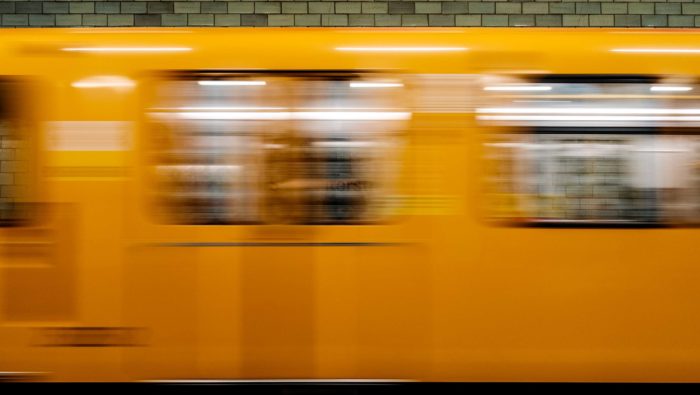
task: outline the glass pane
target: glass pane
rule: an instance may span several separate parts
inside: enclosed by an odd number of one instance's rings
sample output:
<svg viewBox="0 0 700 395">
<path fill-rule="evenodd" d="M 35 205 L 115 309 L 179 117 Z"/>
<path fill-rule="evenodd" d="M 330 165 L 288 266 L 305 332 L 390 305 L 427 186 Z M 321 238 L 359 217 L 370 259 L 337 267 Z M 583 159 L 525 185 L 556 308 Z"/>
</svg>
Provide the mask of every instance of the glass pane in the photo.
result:
<svg viewBox="0 0 700 395">
<path fill-rule="evenodd" d="M 149 111 L 156 184 L 153 193 L 164 217 L 170 222 L 184 224 L 225 224 L 259 222 L 276 223 L 335 224 L 376 222 L 385 218 L 390 194 L 395 192 L 398 165 L 399 133 L 410 115 L 398 102 L 403 85 L 394 79 L 369 79 L 346 75 L 210 74 L 203 73 L 161 83 L 157 86 L 155 103 Z"/>
<path fill-rule="evenodd" d="M 699 223 L 698 206 L 700 194 L 697 183 L 699 161 L 697 132 L 700 120 L 700 104 L 694 92 L 699 86 L 686 78 L 671 77 L 578 76 L 569 81 L 560 75 L 533 78 L 495 77 L 486 79 L 482 106 L 477 109 L 477 118 L 485 125 L 491 127 L 486 144 L 487 183 L 490 218 L 535 223 L 614 224 L 664 224 Z"/>
</svg>

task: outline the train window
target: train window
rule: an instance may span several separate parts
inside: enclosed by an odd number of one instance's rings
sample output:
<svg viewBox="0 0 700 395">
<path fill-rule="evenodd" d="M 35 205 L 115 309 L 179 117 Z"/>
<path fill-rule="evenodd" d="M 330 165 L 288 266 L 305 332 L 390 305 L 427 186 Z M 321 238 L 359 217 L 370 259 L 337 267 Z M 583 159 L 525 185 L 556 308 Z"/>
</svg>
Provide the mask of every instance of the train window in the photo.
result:
<svg viewBox="0 0 700 395">
<path fill-rule="evenodd" d="M 155 167 L 155 184 L 154 195 L 163 216 L 171 222 L 182 224 L 223 224 L 255 222 L 259 220 L 260 197 L 259 192 L 261 141 L 261 126 L 254 118 L 254 111 L 259 111 L 260 118 L 267 113 L 261 103 L 261 96 L 265 86 L 255 79 L 244 76 L 235 79 L 222 75 L 185 75 L 164 81 L 157 86 L 155 93 L 156 104 L 153 110 L 152 139 L 152 151 Z"/>
<path fill-rule="evenodd" d="M 271 200 L 270 208 L 279 211 L 274 214 L 279 220 L 313 224 L 340 224 L 376 222 L 386 218 L 386 199 L 394 190 L 397 176 L 398 152 L 400 143 L 399 132 L 408 115 L 400 104 L 401 84 L 392 79 L 368 80 L 355 76 L 337 75 L 308 77 L 294 81 L 294 91 L 296 114 L 292 123 L 291 137 L 285 150 L 271 156 L 272 163 L 281 171 L 268 171 L 268 190 Z"/>
<path fill-rule="evenodd" d="M 699 153 L 697 132 L 700 122 L 697 98 L 687 93 L 698 87 L 691 81 L 680 79 L 663 79 L 648 77 L 597 77 L 573 78 L 569 76 L 551 76 L 533 81 L 490 81 L 485 87 L 487 104 L 477 109 L 477 117 L 485 124 L 493 128 L 486 142 L 487 184 L 490 218 L 530 224 L 601 225 L 662 225 L 700 222 L 698 178 Z"/>
<path fill-rule="evenodd" d="M 30 180 L 28 170 L 29 155 L 24 120 L 19 111 L 19 105 L 21 101 L 19 83 L 14 81 L 6 80 L 0 80 L 0 226 L 18 226 L 25 225 L 29 220 L 30 210 L 29 206 Z"/>
<path fill-rule="evenodd" d="M 386 198 L 393 190 L 397 174 L 398 132 L 409 114 L 398 105 L 402 84 L 393 79 L 364 78 L 350 73 L 274 73 L 253 75 L 238 73 L 193 73 L 160 83 L 156 89 L 154 106 L 150 111 L 152 123 L 152 154 L 155 161 L 156 197 L 162 213 L 174 223 L 187 224 L 280 223 L 323 224 L 365 223 L 383 220 Z"/>
</svg>

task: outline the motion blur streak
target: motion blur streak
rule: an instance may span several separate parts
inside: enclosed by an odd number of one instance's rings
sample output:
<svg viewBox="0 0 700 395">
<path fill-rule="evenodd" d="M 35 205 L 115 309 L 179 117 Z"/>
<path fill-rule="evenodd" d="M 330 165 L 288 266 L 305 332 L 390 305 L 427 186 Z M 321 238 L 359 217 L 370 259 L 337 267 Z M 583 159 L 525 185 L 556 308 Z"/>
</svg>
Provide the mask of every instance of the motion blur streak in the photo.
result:
<svg viewBox="0 0 700 395">
<path fill-rule="evenodd" d="M 700 89 L 700 32 L 691 30 L 521 29 L 247 29 L 137 29 L 17 29 L 0 34 L 0 381 L 140 381 L 174 383 L 294 385 L 304 393 L 306 385 L 376 385 L 419 381 L 700 382 L 700 267 L 697 259 L 700 236 Z"/>
<path fill-rule="evenodd" d="M 74 88 L 109 88 L 126 89 L 135 87 L 135 82 L 125 77 L 115 76 L 96 76 L 90 77 L 71 83 Z"/>
</svg>

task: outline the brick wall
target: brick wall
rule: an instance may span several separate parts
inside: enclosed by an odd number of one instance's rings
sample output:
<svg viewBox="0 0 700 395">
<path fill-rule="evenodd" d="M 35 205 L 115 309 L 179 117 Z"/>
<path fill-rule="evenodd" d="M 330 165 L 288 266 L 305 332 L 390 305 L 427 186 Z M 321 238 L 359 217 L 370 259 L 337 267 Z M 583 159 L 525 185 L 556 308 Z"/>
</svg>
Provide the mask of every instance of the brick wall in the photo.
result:
<svg viewBox="0 0 700 395">
<path fill-rule="evenodd" d="M 619 0 L 597 1 L 573 0 L 548 0 L 430 1 L 300 1 L 296 0 L 278 1 L 54 1 L 0 0 L 1 23 L 3 27 L 138 26 L 534 26 L 553 27 L 557 26 L 576 27 L 687 27 L 700 26 L 700 0 Z"/>
</svg>

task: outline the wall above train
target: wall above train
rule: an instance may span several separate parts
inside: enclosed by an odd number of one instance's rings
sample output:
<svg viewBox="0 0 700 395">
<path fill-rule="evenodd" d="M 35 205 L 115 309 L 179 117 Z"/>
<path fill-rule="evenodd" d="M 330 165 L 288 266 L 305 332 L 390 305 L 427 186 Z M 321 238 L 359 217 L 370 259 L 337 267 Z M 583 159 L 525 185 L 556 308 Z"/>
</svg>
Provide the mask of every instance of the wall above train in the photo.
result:
<svg viewBox="0 0 700 395">
<path fill-rule="evenodd" d="M 449 26 L 574 27 L 694 27 L 700 25 L 700 5 L 697 0 L 654 1 L 644 0 L 614 0 L 598 1 L 576 0 L 551 0 L 421 1 L 191 1 L 21 1 L 11 0 L 0 2 L 0 17 L 2 27 L 23 27 L 162 26 L 170 27 L 183 26 L 250 26 L 254 27 L 275 26 L 362 26 L 366 27 L 425 26 L 445 27 Z"/>
</svg>

